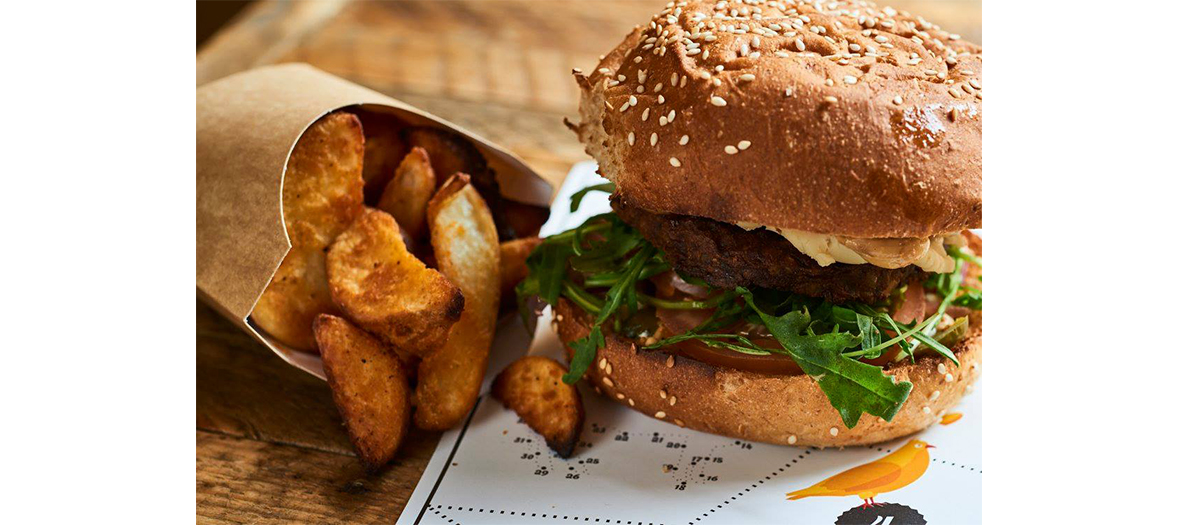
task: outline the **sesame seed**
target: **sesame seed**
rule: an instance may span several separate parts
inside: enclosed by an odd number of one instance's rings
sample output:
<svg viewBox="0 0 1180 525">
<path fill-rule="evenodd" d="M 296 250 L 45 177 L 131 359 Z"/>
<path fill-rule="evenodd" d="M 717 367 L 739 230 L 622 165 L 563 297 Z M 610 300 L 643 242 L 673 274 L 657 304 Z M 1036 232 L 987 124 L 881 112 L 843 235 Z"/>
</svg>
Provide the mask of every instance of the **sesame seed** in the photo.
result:
<svg viewBox="0 0 1180 525">
<path fill-rule="evenodd" d="M 933 401 L 939 398 L 940 394 L 940 390 L 934 390 L 930 396 L 930 401 L 934 402 Z"/>
<path fill-rule="evenodd" d="M 605 369 L 606 365 L 607 362 L 605 358 L 601 358 L 598 364 L 598 367 L 601 371 L 601 369 Z"/>
<path fill-rule="evenodd" d="M 683 76 L 681 76 L 679 84 L 679 87 L 685 87 L 688 79 L 687 75 Z"/>
<path fill-rule="evenodd" d="M 627 401 L 630 406 L 635 406 L 633 399 L 629 398 L 628 397 Z"/>
<path fill-rule="evenodd" d="M 738 149 L 743 151 L 747 149 L 751 146 L 751 142 L 748 140 L 741 140 L 737 145 Z"/>
<path fill-rule="evenodd" d="M 788 444 L 793 445 L 797 442 L 797 436 L 793 435 L 790 435 L 787 440 Z"/>
<path fill-rule="evenodd" d="M 837 102 L 839 100 L 834 96 L 829 96 L 831 95 L 827 96 L 824 96 L 823 99 L 825 102 L 833 104 Z"/>
<path fill-rule="evenodd" d="M 630 95 L 628 99 L 628 103 L 633 106 L 637 106 L 637 102 L 638 103 L 637 99 L 634 95 Z"/>
<path fill-rule="evenodd" d="M 903 98 L 899 95 L 894 97 L 893 102 L 893 103 L 897 105 L 901 105 L 903 102 Z"/>
<path fill-rule="evenodd" d="M 660 126 L 664 126 L 668 124 L 668 120 L 666 116 L 660 116 L 659 120 L 659 124 Z"/>
<path fill-rule="evenodd" d="M 666 417 L 666 413 L 663 411 L 657 411 L 654 415 L 654 417 L 658 419 L 662 419 Z"/>
<path fill-rule="evenodd" d="M 947 383 L 951 382 L 954 380 L 954 376 L 952 374 L 948 373 L 947 373 L 944 378 Z"/>
<path fill-rule="evenodd" d="M 731 155 L 736 154 L 737 154 L 739 150 L 734 146 L 732 145 L 728 145 L 724 147 L 725 154 L 726 153 Z"/>
<path fill-rule="evenodd" d="M 677 402 L 677 397 L 675 396 L 671 396 L 669 400 L 669 402 L 670 406 L 674 406 Z"/>
<path fill-rule="evenodd" d="M 660 397 L 664 399 L 668 398 L 667 397 L 667 393 L 665 390 L 661 389 L 659 392 Z"/>
<path fill-rule="evenodd" d="M 885 43 L 887 42 L 887 38 L 881 35 L 877 35 L 874 39 L 877 43 Z"/>
<path fill-rule="evenodd" d="M 653 93 L 658 93 L 662 90 L 663 86 L 663 84 L 662 83 L 657 83 L 654 87 L 653 89 Z"/>
<path fill-rule="evenodd" d="M 665 102 L 665 99 L 663 95 L 658 95 L 657 100 L 658 104 L 662 104 L 661 105 Z"/>
<path fill-rule="evenodd" d="M 674 419 L 674 423 L 679 426 L 684 428 L 685 424 L 682 420 L 676 419 Z"/>
<path fill-rule="evenodd" d="M 671 110 L 667 116 L 668 122 L 670 122 L 674 121 L 676 115 L 676 111 L 675 110 Z"/>
<path fill-rule="evenodd" d="M 784 96 L 787 97 L 791 97 L 793 94 L 793 89 L 791 88 L 786 88 L 784 91 Z"/>
<path fill-rule="evenodd" d="M 970 79 L 968 83 L 974 88 L 977 89 L 982 89 L 982 84 L 976 79 Z"/>
<path fill-rule="evenodd" d="M 783 51 L 775 51 L 775 56 L 782 58 L 788 58 L 790 54 Z"/>
<path fill-rule="evenodd" d="M 937 369 L 939 374 L 946 374 L 947 372 L 947 368 L 945 364 L 943 363 L 938 363 Z"/>
<path fill-rule="evenodd" d="M 805 51 L 806 47 L 802 39 L 800 38 L 796 38 L 795 43 L 796 49 L 799 51 Z"/>
<path fill-rule="evenodd" d="M 834 437 L 838 435 L 838 431 L 839 432 L 837 427 L 832 427 L 829 431 L 830 435 Z"/>
<path fill-rule="evenodd" d="M 625 102 L 624 103 L 619 109 L 620 113 L 624 112 L 632 106 L 629 103 Z"/>
<path fill-rule="evenodd" d="M 609 363 L 607 363 L 605 371 L 606 374 L 609 375 L 613 373 L 613 366 Z"/>
<path fill-rule="evenodd" d="M 715 77 L 712 79 L 712 83 L 716 86 L 721 86 L 721 81 L 719 77 Z"/>
<path fill-rule="evenodd" d="M 645 89 L 645 86 L 641 85 L 639 85 L 638 87 L 637 85 L 636 92 L 639 93 L 644 93 Z"/>
<path fill-rule="evenodd" d="M 680 138 L 679 143 L 681 145 L 686 145 L 689 141 L 689 137 L 688 135 L 684 135 Z"/>
<path fill-rule="evenodd" d="M 844 77 L 844 82 L 847 84 L 851 85 L 856 83 L 857 82 L 857 78 L 856 77 L 851 75 L 848 75 Z"/>
<path fill-rule="evenodd" d="M 627 140 L 629 145 L 633 146 L 635 142 L 635 137 L 634 132 L 629 132 L 628 135 Z"/>
<path fill-rule="evenodd" d="M 617 393 L 616 396 L 617 399 L 621 400 L 625 398 L 624 394 L 620 393 Z"/>
<path fill-rule="evenodd" d="M 931 413 L 931 409 L 927 406 L 925 406 L 922 408 L 922 412 L 926 414 L 930 414 Z"/>
<path fill-rule="evenodd" d="M 752 81 L 756 78 L 754 74 L 747 73 L 739 76 L 739 79 L 743 81 Z"/>
<path fill-rule="evenodd" d="M 677 83 L 678 77 L 678 73 L 673 73 L 671 77 L 671 85 L 675 86 Z"/>
<path fill-rule="evenodd" d="M 608 377 L 604 377 L 602 380 L 605 385 L 609 387 L 614 387 L 614 382 Z"/>
<path fill-rule="evenodd" d="M 642 121 L 647 121 L 650 115 L 650 108 L 645 108 L 645 109 L 641 117 Z"/>
<path fill-rule="evenodd" d="M 722 97 L 718 96 L 711 96 L 710 102 L 715 106 L 723 107 L 727 105 L 727 103 Z"/>
<path fill-rule="evenodd" d="M 679 167 L 681 166 L 681 162 L 675 157 L 670 157 L 669 159 L 669 163 L 674 167 Z"/>
<path fill-rule="evenodd" d="M 833 86 L 834 86 L 834 81 L 830 78 L 825 80 L 825 85 L 830 87 Z"/>
<path fill-rule="evenodd" d="M 611 70 L 607 68 L 602 68 L 598 69 L 598 72 L 604 74 L 610 74 L 611 72 Z"/>
<path fill-rule="evenodd" d="M 665 364 L 667 368 L 672 368 L 674 365 L 674 356 L 670 355 L 669 355 L 667 359 Z"/>
<path fill-rule="evenodd" d="M 657 134 L 653 132 L 651 135 L 650 140 L 650 144 L 651 146 L 655 146 L 657 144 L 658 138 Z"/>
<path fill-rule="evenodd" d="M 634 62 L 636 63 L 640 63 L 642 60 L 642 56 L 637 56 L 634 58 Z"/>
</svg>

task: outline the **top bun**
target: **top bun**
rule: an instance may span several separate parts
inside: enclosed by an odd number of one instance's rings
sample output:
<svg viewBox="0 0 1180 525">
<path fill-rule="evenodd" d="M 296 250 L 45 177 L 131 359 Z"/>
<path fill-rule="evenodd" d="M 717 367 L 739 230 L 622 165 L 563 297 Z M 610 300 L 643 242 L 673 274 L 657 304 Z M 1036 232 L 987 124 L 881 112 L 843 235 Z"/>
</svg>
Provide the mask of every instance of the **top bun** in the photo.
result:
<svg viewBox="0 0 1180 525">
<path fill-rule="evenodd" d="M 630 202 L 649 211 L 699 216 L 725 222 L 750 224 L 861 238 L 927 237 L 982 226 L 982 47 L 964 41 L 917 16 L 867 2 L 676 1 L 633 32 L 588 75 L 574 71 L 582 90 L 578 133 L 603 173 Z"/>
</svg>

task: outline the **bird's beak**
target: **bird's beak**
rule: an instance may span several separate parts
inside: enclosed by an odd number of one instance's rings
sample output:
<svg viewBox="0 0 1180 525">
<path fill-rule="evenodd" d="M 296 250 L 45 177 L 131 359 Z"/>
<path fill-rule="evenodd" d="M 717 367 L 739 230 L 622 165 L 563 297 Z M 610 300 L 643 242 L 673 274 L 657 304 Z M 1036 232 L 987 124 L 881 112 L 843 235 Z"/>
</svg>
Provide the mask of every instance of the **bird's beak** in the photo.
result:
<svg viewBox="0 0 1180 525">
<path fill-rule="evenodd" d="M 926 448 L 930 449 L 937 448 L 936 446 L 927 444 Z"/>
</svg>

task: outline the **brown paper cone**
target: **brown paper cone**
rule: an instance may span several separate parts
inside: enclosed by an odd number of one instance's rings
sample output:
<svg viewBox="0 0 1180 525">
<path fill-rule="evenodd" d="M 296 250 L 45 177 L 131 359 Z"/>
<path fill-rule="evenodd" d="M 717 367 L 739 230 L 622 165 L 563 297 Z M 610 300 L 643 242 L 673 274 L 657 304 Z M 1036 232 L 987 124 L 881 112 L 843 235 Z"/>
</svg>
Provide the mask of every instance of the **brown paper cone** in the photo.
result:
<svg viewBox="0 0 1180 525">
<path fill-rule="evenodd" d="M 306 129 L 320 117 L 341 108 L 360 105 L 365 111 L 390 113 L 409 124 L 447 128 L 470 138 L 497 174 L 502 194 L 514 200 L 547 207 L 553 188 L 514 155 L 453 124 L 387 96 L 333 76 L 305 64 L 285 64 L 246 71 L 203 86 L 197 90 L 197 218 L 197 295 L 290 363 L 323 379 L 320 357 L 288 348 L 248 322 L 248 316 L 290 247 L 282 218 L 282 184 L 289 154 Z"/>
</svg>

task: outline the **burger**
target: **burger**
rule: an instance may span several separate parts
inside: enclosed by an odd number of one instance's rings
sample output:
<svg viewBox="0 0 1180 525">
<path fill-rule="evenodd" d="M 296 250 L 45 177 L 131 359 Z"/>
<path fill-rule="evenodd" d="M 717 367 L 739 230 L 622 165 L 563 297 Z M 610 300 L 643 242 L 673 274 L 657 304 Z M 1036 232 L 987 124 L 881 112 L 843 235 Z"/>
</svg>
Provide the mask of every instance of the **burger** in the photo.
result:
<svg viewBox="0 0 1180 525">
<path fill-rule="evenodd" d="M 723 1 L 676 1 L 634 30 L 590 72 L 573 71 L 581 90 L 580 123 L 568 122 L 610 183 L 576 193 L 572 206 L 589 190 L 609 191 L 612 212 L 596 216 L 575 229 L 546 238 L 528 258 L 529 276 L 518 286 L 518 297 L 536 296 L 553 307 L 556 326 L 570 359 L 566 382 L 587 381 L 598 393 L 657 419 L 692 429 L 761 442 L 818 447 L 873 444 L 914 433 L 935 423 L 958 402 L 979 374 L 982 355 L 982 239 L 970 231 L 982 227 L 982 50 L 919 16 L 866 2 Z"/>
</svg>

